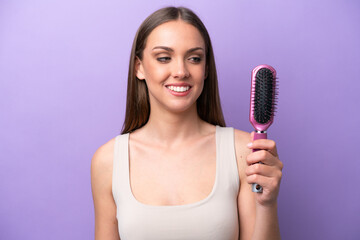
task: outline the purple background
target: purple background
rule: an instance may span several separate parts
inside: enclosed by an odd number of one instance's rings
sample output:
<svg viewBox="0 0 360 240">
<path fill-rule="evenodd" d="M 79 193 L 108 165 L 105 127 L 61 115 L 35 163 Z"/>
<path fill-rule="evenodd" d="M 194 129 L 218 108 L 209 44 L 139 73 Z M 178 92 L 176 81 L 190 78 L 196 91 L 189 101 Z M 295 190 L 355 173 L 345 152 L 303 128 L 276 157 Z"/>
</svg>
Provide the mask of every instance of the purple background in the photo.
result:
<svg viewBox="0 0 360 240">
<path fill-rule="evenodd" d="M 98 147 L 120 132 L 124 118 L 128 62 L 131 45 L 136 30 L 145 17 L 158 8 L 169 5 L 191 7 L 205 23 L 212 38 L 217 63 L 222 104 L 228 125 L 247 131 L 253 130 L 248 120 L 250 73 L 254 66 L 265 63 L 277 68 L 280 85 L 278 109 L 274 124 L 269 131 L 269 137 L 277 141 L 280 158 L 285 165 L 279 200 L 279 215 L 283 239 L 360 239 L 360 194 L 359 190 L 360 168 L 358 149 L 359 121 L 360 2 L 356 0 L 312 0 L 292 1 L 280 0 L 182 1 L 146 0 L 126 1 L 64 0 L 50 1 L 44 0 L 20 1 L 0 0 L 0 203 L 0 240 L 93 239 L 94 217 L 90 180 L 90 163 L 92 155 Z"/>
</svg>

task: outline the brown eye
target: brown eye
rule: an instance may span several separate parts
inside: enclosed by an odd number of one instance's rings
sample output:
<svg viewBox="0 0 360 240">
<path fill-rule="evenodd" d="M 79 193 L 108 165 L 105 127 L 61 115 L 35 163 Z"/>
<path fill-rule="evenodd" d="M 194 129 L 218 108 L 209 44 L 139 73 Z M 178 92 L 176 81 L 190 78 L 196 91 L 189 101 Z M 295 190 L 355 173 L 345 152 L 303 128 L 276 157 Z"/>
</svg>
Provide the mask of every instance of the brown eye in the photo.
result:
<svg viewBox="0 0 360 240">
<path fill-rule="evenodd" d="M 190 60 L 191 61 L 195 63 L 197 63 L 201 62 L 202 59 L 199 57 L 191 57 Z"/>
<path fill-rule="evenodd" d="M 170 61 L 171 58 L 169 57 L 161 57 L 157 58 L 157 61 L 162 62 L 166 62 Z"/>
</svg>

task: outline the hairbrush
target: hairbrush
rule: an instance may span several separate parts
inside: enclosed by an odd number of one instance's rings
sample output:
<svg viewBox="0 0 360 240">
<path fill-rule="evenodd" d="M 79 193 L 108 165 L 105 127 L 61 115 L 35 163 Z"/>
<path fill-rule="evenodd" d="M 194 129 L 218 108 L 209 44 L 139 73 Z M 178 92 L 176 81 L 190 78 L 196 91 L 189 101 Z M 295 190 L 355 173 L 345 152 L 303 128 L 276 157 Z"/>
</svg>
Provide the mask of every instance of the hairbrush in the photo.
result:
<svg viewBox="0 0 360 240">
<path fill-rule="evenodd" d="M 277 97 L 278 94 L 277 89 L 276 72 L 274 68 L 268 65 L 259 65 L 252 70 L 251 81 L 251 88 L 250 111 L 250 122 L 255 130 L 254 136 L 254 140 L 261 139 L 267 139 L 267 130 L 273 122 L 274 116 Z M 252 186 L 252 191 L 260 194 L 263 190 L 259 184 L 254 183 Z M 258 149 L 253 149 L 253 152 L 260 150 Z"/>
</svg>

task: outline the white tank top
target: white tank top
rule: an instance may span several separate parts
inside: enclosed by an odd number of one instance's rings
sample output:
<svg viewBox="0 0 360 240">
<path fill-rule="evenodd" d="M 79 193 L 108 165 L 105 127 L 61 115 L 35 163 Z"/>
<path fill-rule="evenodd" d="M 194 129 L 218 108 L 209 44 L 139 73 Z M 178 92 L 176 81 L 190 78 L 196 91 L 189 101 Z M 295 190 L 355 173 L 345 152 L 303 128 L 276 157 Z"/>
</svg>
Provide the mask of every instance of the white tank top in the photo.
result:
<svg viewBox="0 0 360 240">
<path fill-rule="evenodd" d="M 235 153 L 234 142 L 234 129 L 216 126 L 216 174 L 214 186 L 210 194 L 204 199 L 194 203 L 182 205 L 168 206 L 159 206 L 143 204 L 134 197 L 131 190 L 129 176 L 129 157 L 128 150 L 129 134 L 125 134 L 116 136 L 114 152 L 113 172 L 112 181 L 112 191 L 117 209 L 116 215 L 118 222 L 118 228 L 121 240 L 234 240 L 238 240 L 239 228 L 237 201 L 237 197 L 239 189 L 239 178 Z"/>
</svg>

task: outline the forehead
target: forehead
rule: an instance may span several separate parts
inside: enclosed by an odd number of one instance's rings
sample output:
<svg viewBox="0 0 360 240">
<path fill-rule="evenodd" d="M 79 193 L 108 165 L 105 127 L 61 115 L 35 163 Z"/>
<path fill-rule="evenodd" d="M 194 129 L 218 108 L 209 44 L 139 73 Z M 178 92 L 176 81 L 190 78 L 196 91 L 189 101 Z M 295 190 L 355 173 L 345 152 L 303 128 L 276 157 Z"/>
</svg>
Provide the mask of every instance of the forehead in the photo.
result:
<svg viewBox="0 0 360 240">
<path fill-rule="evenodd" d="M 156 27 L 149 35 L 147 40 L 146 47 L 151 49 L 156 46 L 166 46 L 174 48 L 178 46 L 191 48 L 194 47 L 201 47 L 205 48 L 205 44 L 202 36 L 198 29 L 192 25 L 181 20 L 175 20 L 177 21 L 172 21 L 164 23 Z"/>
</svg>

